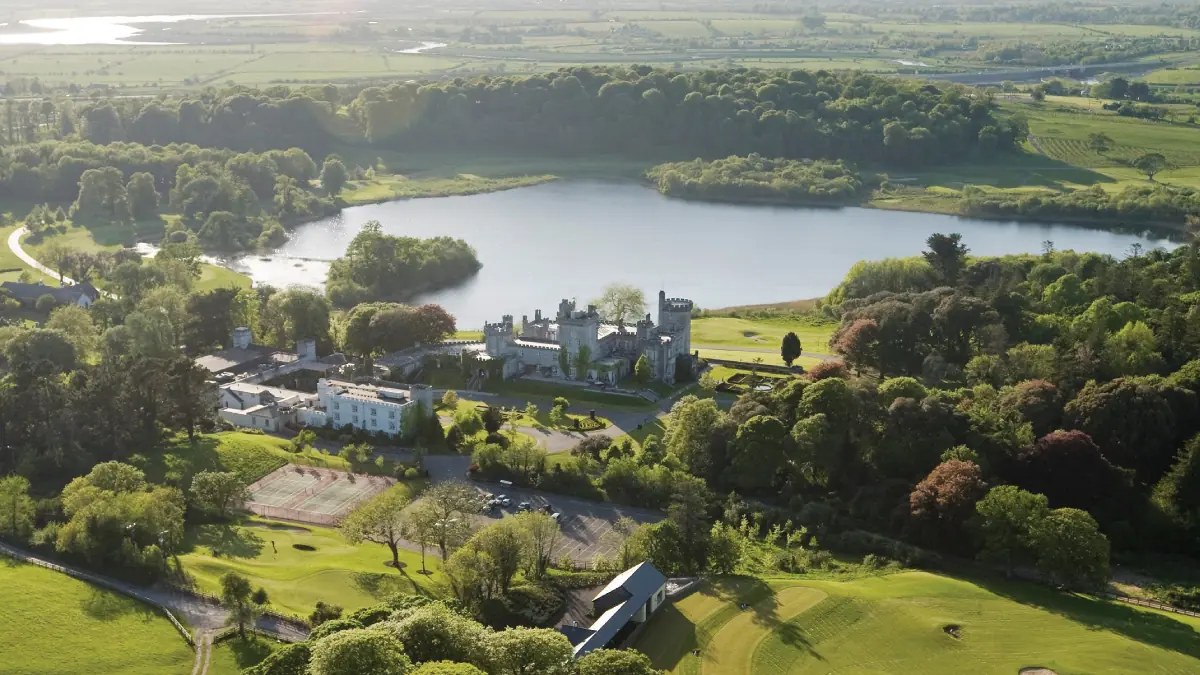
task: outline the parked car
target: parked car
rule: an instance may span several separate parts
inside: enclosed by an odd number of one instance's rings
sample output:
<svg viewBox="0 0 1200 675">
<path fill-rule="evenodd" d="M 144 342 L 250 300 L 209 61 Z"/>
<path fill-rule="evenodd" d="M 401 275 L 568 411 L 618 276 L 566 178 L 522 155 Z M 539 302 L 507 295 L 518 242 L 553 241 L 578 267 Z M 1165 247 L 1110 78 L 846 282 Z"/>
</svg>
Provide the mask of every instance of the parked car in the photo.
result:
<svg viewBox="0 0 1200 675">
<path fill-rule="evenodd" d="M 548 502 L 541 507 L 542 511 L 547 514 L 553 514 L 553 508 Z"/>
<path fill-rule="evenodd" d="M 496 499 L 500 506 L 507 507 L 511 506 L 512 502 L 508 496 L 504 495 L 499 495 Z"/>
<path fill-rule="evenodd" d="M 550 514 L 550 516 L 555 522 L 559 521 L 561 517 L 561 513 L 555 512 Z"/>
<path fill-rule="evenodd" d="M 522 512 L 530 511 L 532 507 L 529 502 L 522 502 L 518 504 L 517 511 Z"/>
</svg>

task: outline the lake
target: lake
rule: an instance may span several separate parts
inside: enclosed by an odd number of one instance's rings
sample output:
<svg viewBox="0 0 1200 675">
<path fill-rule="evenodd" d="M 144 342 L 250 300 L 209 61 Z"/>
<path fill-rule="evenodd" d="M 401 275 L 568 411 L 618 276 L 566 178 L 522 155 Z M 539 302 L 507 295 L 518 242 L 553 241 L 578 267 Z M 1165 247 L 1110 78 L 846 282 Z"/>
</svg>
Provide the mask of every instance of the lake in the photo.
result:
<svg viewBox="0 0 1200 675">
<path fill-rule="evenodd" d="M 661 288 L 670 296 L 691 298 L 702 309 L 820 297 L 836 286 L 858 260 L 917 255 L 932 232 L 960 233 L 973 254 L 1040 253 L 1043 241 L 1052 240 L 1057 248 L 1123 255 L 1132 244 L 1173 248 L 1175 243 L 1149 235 L 1123 234 L 1063 224 L 1005 222 L 932 214 L 854 208 L 826 209 L 700 203 L 669 199 L 637 183 L 568 181 L 481 195 L 397 201 L 346 209 L 339 215 L 297 227 L 286 244 L 268 259 L 249 255 L 229 264 L 257 282 L 283 287 L 294 284 L 321 285 L 329 268 L 326 261 L 340 256 L 365 222 L 378 219 L 388 234 L 420 237 L 447 236 L 464 239 L 476 249 L 484 268 L 463 286 L 430 294 L 417 301 L 440 303 L 457 317 L 461 329 L 477 329 L 507 313 L 532 315 L 535 309 L 553 313 L 562 298 L 576 298 L 582 305 L 597 296 L 611 282 L 633 283 L 653 299 Z"/>
</svg>

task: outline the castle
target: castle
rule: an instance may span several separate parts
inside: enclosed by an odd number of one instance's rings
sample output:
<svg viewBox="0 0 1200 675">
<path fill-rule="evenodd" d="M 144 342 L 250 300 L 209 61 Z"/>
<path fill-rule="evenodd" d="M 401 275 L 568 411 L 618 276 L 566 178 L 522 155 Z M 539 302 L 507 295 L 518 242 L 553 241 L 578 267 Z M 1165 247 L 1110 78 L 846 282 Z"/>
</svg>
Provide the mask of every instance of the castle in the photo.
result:
<svg viewBox="0 0 1200 675">
<path fill-rule="evenodd" d="M 531 374 L 549 377 L 569 378 L 614 384 L 631 373 L 640 356 L 646 355 L 654 379 L 674 384 L 679 357 L 690 355 L 692 300 L 665 297 L 665 292 L 659 291 L 657 325 L 648 314 L 632 326 L 603 322 L 594 305 L 578 311 L 575 301 L 563 299 L 554 318 L 543 317 L 541 310 L 536 311 L 532 321 L 523 315 L 519 333 L 515 329 L 512 315 L 505 315 L 500 322 L 484 324 L 485 354 L 490 359 L 503 359 L 503 377 Z"/>
</svg>

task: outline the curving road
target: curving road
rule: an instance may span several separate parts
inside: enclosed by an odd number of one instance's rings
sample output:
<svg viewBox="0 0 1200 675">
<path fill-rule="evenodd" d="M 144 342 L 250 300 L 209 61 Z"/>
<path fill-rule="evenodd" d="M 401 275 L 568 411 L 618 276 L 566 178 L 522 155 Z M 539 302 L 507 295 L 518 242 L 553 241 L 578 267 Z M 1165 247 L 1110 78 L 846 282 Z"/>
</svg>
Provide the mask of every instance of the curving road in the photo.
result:
<svg viewBox="0 0 1200 675">
<path fill-rule="evenodd" d="M 27 228 L 23 226 L 13 231 L 10 235 L 7 243 L 10 251 L 20 259 L 25 264 L 53 278 L 59 278 L 58 272 L 44 265 L 30 255 L 21 247 L 20 242 L 21 237 L 27 233 Z M 76 282 L 68 277 L 61 277 L 61 281 L 62 285 L 72 285 Z"/>
</svg>

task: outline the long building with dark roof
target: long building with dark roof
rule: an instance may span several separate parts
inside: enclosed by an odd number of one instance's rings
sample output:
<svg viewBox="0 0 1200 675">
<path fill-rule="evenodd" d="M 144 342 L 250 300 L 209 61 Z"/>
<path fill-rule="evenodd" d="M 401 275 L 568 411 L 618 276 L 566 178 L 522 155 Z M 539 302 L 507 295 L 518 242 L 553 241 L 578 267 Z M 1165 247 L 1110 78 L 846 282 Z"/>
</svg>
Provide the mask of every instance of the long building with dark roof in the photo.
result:
<svg viewBox="0 0 1200 675">
<path fill-rule="evenodd" d="M 644 623 L 666 600 L 666 577 L 649 562 L 643 562 L 617 576 L 593 598 L 593 609 L 598 618 L 590 627 L 564 626 L 559 629 L 572 643 L 575 657 L 579 657 L 591 651 L 607 647 L 618 642 L 625 635 L 639 624 Z"/>
</svg>

